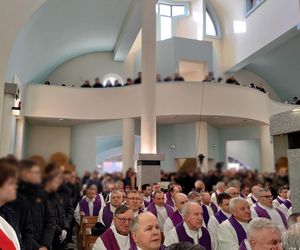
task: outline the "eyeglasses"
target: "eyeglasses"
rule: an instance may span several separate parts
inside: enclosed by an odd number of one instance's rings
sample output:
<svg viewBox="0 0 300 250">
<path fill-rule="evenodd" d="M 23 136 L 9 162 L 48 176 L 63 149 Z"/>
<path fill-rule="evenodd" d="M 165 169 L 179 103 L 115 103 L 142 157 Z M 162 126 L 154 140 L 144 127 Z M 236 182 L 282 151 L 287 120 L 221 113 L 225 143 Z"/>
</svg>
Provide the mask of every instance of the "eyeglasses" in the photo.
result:
<svg viewBox="0 0 300 250">
<path fill-rule="evenodd" d="M 140 201 L 142 199 L 138 198 L 126 198 L 129 200 L 136 201 Z"/>
<path fill-rule="evenodd" d="M 129 218 L 121 218 L 115 215 L 116 218 L 118 219 L 123 223 L 127 222 L 127 220 L 129 224 L 132 220 L 132 218 L 127 219 Z"/>
<path fill-rule="evenodd" d="M 273 199 L 273 196 L 271 195 L 266 195 L 264 196 L 259 196 L 261 197 L 269 199 Z"/>
</svg>

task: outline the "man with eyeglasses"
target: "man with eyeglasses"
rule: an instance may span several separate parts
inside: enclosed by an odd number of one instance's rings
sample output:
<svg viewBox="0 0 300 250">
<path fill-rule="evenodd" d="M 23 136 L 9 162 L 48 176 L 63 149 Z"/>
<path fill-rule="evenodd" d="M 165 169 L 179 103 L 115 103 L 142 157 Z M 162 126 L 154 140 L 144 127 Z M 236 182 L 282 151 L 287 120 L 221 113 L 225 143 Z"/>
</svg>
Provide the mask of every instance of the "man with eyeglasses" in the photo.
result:
<svg viewBox="0 0 300 250">
<path fill-rule="evenodd" d="M 164 226 L 164 235 L 165 235 L 177 225 L 183 221 L 182 209 L 185 203 L 188 202 L 188 199 L 186 195 L 182 193 L 178 193 L 174 196 L 174 200 L 175 204 L 177 210 L 169 217 L 166 220 Z"/>
<path fill-rule="evenodd" d="M 247 233 L 247 240 L 244 241 L 240 247 L 239 250 L 281 250 L 283 249 L 281 241 L 281 233 L 278 227 L 271 221 L 267 219 L 263 218 L 255 218 L 249 223 Z"/>
<path fill-rule="evenodd" d="M 259 190 L 258 195 L 258 202 L 251 207 L 251 214 L 252 218 L 264 218 L 272 220 L 279 228 L 282 232 L 286 231 L 288 228 L 288 226 L 286 218 L 283 212 L 277 208 L 273 208 L 273 197 L 270 191 L 267 190 L 263 188 Z"/>
<path fill-rule="evenodd" d="M 142 200 L 141 196 L 137 190 L 128 190 L 126 194 L 126 204 L 132 209 L 134 214 L 133 215 L 135 218 L 139 213 L 144 212 L 141 209 L 142 204 Z"/>
<path fill-rule="evenodd" d="M 133 217 L 133 210 L 126 205 L 122 205 L 116 209 L 114 214 L 112 226 L 103 233 L 96 241 L 93 247 L 93 250 L 127 250 L 132 248 L 136 249 L 135 243 L 130 233 L 130 228 Z"/>
</svg>

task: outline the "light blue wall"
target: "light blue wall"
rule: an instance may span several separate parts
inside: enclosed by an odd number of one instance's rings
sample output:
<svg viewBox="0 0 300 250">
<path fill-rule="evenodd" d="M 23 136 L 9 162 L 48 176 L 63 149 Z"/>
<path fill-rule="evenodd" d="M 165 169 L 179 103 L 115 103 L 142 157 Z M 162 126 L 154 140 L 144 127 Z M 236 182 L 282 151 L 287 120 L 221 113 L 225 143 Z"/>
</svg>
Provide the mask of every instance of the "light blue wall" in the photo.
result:
<svg viewBox="0 0 300 250">
<path fill-rule="evenodd" d="M 185 124 L 165 125 L 159 125 L 157 128 L 157 137 L 158 135 L 157 144 L 157 149 L 159 153 L 165 154 L 165 161 L 162 162 L 162 169 L 169 171 L 175 171 L 175 165 L 174 158 L 191 158 L 196 156 L 196 138 L 195 123 L 183 123 Z M 169 147 L 173 145 L 177 146 L 173 149 Z"/>
<path fill-rule="evenodd" d="M 219 162 L 220 160 L 220 150 L 219 133 L 219 129 L 213 126 L 208 124 L 208 128 L 207 126 L 208 132 L 208 157 L 209 159 L 213 159 L 215 163 Z"/>
<path fill-rule="evenodd" d="M 122 120 L 116 120 L 114 121 L 102 122 L 98 122 L 73 126 L 71 130 L 71 145 L 70 156 L 72 161 L 76 166 L 79 173 L 81 175 L 87 170 L 92 171 L 96 166 L 96 138 L 100 136 L 122 136 Z"/>
<path fill-rule="evenodd" d="M 260 147 L 259 140 L 252 140 L 232 141 L 227 141 L 227 153 L 228 157 L 231 157 L 235 159 L 244 164 L 252 169 L 260 169 Z"/>
</svg>

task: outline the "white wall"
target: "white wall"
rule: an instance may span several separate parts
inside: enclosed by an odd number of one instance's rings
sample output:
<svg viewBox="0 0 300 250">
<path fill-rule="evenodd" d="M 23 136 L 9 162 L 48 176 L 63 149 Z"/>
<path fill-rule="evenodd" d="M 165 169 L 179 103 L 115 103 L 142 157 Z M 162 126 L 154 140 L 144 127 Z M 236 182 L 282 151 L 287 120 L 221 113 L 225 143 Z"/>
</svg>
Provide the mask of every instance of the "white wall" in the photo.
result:
<svg viewBox="0 0 300 250">
<path fill-rule="evenodd" d="M 221 22 L 223 38 L 223 46 L 222 51 L 223 63 L 222 67 L 225 71 L 229 69 L 268 44 L 298 24 L 300 20 L 299 4 L 299 0 L 275 0 L 267 0 L 250 15 L 246 19 L 244 16 L 244 8 L 242 0 L 232 0 L 228 1 L 220 0 L 210 0 L 216 11 Z M 240 34 L 235 34 L 233 28 L 233 22 L 234 20 L 246 22 L 247 32 Z"/>
<path fill-rule="evenodd" d="M 78 86 L 82 85 L 85 80 L 89 80 L 92 85 L 95 77 L 100 77 L 101 80 L 106 74 L 113 73 L 120 75 L 125 82 L 127 76 L 125 73 L 125 67 L 124 63 L 113 61 L 113 52 L 100 52 L 98 53 L 93 53 L 80 56 L 72 59 L 66 62 L 60 66 L 49 75 L 46 80 L 50 80 L 51 84 L 56 84 L 60 85 L 64 83 L 69 86 L 73 85 Z"/>
<path fill-rule="evenodd" d="M 96 154 L 97 156 L 96 147 L 96 141 L 97 137 L 102 136 L 114 136 L 118 135 L 122 136 L 122 120 L 114 120 L 116 121 L 97 122 L 73 126 L 71 130 L 71 151 L 70 156 L 72 163 L 76 165 L 76 168 L 80 176 L 86 171 L 91 171 L 95 169 L 96 165 Z"/>
<path fill-rule="evenodd" d="M 62 152 L 69 156 L 70 154 L 70 139 L 71 129 L 68 127 L 57 127 L 41 126 L 29 125 L 28 129 L 27 148 L 27 156 L 36 155 L 40 155 L 44 157 L 47 162 L 51 155 L 56 152 Z"/>
</svg>

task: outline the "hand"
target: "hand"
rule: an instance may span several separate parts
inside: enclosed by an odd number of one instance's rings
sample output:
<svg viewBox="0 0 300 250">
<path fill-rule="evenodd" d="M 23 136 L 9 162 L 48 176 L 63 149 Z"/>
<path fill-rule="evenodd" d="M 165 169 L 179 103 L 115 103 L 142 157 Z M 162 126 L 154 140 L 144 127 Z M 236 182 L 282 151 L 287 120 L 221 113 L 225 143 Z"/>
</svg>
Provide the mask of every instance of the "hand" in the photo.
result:
<svg viewBox="0 0 300 250">
<path fill-rule="evenodd" d="M 38 249 L 41 250 L 48 250 L 48 248 L 44 246 L 42 246 Z"/>
<path fill-rule="evenodd" d="M 65 240 L 67 235 L 67 231 L 66 230 L 62 230 L 62 233 L 59 237 L 60 243 L 61 243 Z"/>
</svg>

